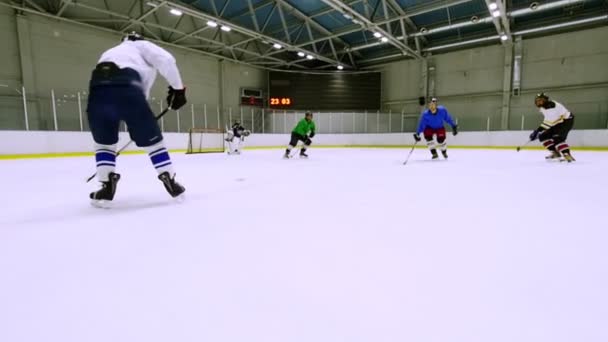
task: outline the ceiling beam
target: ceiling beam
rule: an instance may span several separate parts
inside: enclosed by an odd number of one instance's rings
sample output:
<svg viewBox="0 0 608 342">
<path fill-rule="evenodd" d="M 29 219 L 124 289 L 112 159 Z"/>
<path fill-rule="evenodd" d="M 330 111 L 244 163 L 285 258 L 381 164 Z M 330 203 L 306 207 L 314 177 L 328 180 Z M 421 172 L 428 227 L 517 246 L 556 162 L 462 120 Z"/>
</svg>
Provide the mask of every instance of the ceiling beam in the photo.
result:
<svg viewBox="0 0 608 342">
<path fill-rule="evenodd" d="M 122 33 L 118 30 L 112 29 L 86 23 L 63 17 L 59 17 L 53 14 L 51 14 L 45 11 L 44 12 L 29 8 L 18 4 L 1 2 L 0 0 L 0 6 L 5 6 L 16 10 L 33 14 L 48 18 L 65 22 L 75 25 L 86 27 L 97 30 L 119 35 Z M 168 46 L 201 54 L 209 57 L 213 57 L 219 59 L 224 59 L 238 64 L 247 65 L 255 67 L 260 67 L 254 65 L 254 64 L 239 60 L 235 60 L 231 58 L 221 55 L 211 53 L 203 50 L 195 49 L 182 45 L 171 44 L 171 43 L 153 39 L 147 39 L 163 45 Z M 285 63 L 285 60 L 280 62 Z"/>
<path fill-rule="evenodd" d="M 249 12 L 251 19 L 254 25 L 254 28 L 258 31 L 260 31 L 260 29 L 252 2 L 250 1 L 252 0 L 247 0 Z"/>
<path fill-rule="evenodd" d="M 257 38 L 266 41 L 279 44 L 290 50 L 295 50 L 296 48 L 288 42 L 282 41 L 273 37 L 269 36 L 258 31 L 256 31 L 237 25 L 230 23 L 232 30 L 248 36 Z M 185 14 L 207 20 L 213 20 L 221 22 L 225 20 L 201 11 L 182 4 L 175 3 L 171 6 L 180 10 Z M 312 55 L 319 60 L 323 61 L 323 62 L 335 64 L 337 61 L 314 52 L 310 51 L 304 51 L 304 52 Z"/>
<path fill-rule="evenodd" d="M 134 24 L 138 22 L 141 22 L 147 17 L 166 5 L 168 1 L 162 1 L 156 6 L 151 8 L 144 13 L 142 14 L 131 22 L 120 29 L 120 31 L 124 33 L 125 32 Z"/>
<path fill-rule="evenodd" d="M 285 36 L 285 40 L 289 43 L 291 43 L 291 39 L 288 27 L 287 26 L 284 15 L 282 6 L 280 1 L 276 1 L 278 2 L 277 7 L 279 15 L 284 32 Z"/>
<path fill-rule="evenodd" d="M 195 34 L 185 32 L 169 27 L 149 22 L 143 22 L 140 18 L 152 14 L 152 12 L 148 11 L 143 15 L 138 18 L 133 19 L 123 14 L 113 12 L 109 10 L 95 7 L 76 2 L 73 2 L 72 5 L 86 8 L 90 10 L 95 11 L 119 18 L 129 20 L 130 24 L 134 24 L 136 23 L 147 29 L 152 33 L 149 28 L 150 27 L 169 32 L 186 36 L 208 43 L 214 44 L 232 53 L 233 50 L 246 53 L 261 58 L 272 60 L 277 62 L 281 62 L 287 65 L 287 61 L 269 56 L 264 56 L 256 52 L 236 47 L 232 47 L 228 44 L 211 39 L 199 36 Z M 157 40 L 162 40 L 157 37 L 156 37 Z M 120 32 L 124 32 L 123 28 Z M 159 6 L 152 9 L 157 9 Z"/>
<path fill-rule="evenodd" d="M 466 3 L 473 0 L 439 0 L 428 4 L 416 7 L 402 16 L 398 16 L 382 21 L 376 22 L 377 25 L 383 25 L 387 23 L 415 16 L 460 4 Z M 361 25 L 352 25 L 344 30 L 336 32 L 329 36 L 315 39 L 296 45 L 296 47 L 302 47 L 329 39 L 361 31 Z"/>
<path fill-rule="evenodd" d="M 492 22 L 494 25 L 496 29 L 498 35 L 501 36 L 505 34 L 502 25 L 501 21 L 500 16 L 497 17 L 493 16 L 493 12 L 495 11 L 490 8 L 491 4 L 498 6 L 497 3 L 499 1 L 491 0 L 485 0 L 486 5 L 490 14 L 492 17 Z"/>
<path fill-rule="evenodd" d="M 72 1 L 73 0 L 63 0 L 60 8 L 56 15 L 60 17 L 67 8 Z"/>
<path fill-rule="evenodd" d="M 350 15 L 361 22 L 365 25 L 367 29 L 372 30 L 381 34 L 388 39 L 388 42 L 392 45 L 396 47 L 404 54 L 408 55 L 412 55 L 413 57 L 421 59 L 422 57 L 418 52 L 411 48 L 407 45 L 402 42 L 391 34 L 369 19 L 355 10 L 341 2 L 337 0 L 321 0 L 325 3 L 331 6 L 341 13 L 349 14 Z"/>
<path fill-rule="evenodd" d="M 508 38 L 508 41 L 512 41 L 512 35 L 510 27 L 510 22 L 508 18 L 507 17 L 507 9 L 506 4 L 504 0 L 495 0 L 497 1 L 498 9 L 500 10 L 501 16 L 500 18 L 502 23 L 503 28 Z"/>
</svg>

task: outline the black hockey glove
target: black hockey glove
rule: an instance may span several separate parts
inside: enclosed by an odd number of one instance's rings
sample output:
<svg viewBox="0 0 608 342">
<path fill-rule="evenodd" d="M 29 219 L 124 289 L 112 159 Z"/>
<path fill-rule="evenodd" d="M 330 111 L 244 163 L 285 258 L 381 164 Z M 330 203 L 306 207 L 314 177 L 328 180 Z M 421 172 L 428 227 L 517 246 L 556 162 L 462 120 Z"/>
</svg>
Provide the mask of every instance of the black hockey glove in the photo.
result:
<svg viewBox="0 0 608 342">
<path fill-rule="evenodd" d="M 422 141 L 421 140 L 421 138 L 418 133 L 414 133 L 413 136 L 416 142 Z"/>
<path fill-rule="evenodd" d="M 315 132 L 313 131 L 309 134 L 309 138 L 313 138 L 315 136 Z"/>
<path fill-rule="evenodd" d="M 531 133 L 529 137 L 531 142 L 532 141 L 533 141 L 537 139 L 540 132 L 537 128 L 536 130 L 535 130 Z"/>
<path fill-rule="evenodd" d="M 452 127 L 453 129 L 453 134 L 455 137 L 458 133 L 458 126 L 456 125 Z"/>
<path fill-rule="evenodd" d="M 173 89 L 170 85 L 167 98 L 167 103 L 172 110 L 177 110 L 184 106 L 187 102 L 187 100 L 185 94 L 186 88 L 182 89 Z"/>
</svg>

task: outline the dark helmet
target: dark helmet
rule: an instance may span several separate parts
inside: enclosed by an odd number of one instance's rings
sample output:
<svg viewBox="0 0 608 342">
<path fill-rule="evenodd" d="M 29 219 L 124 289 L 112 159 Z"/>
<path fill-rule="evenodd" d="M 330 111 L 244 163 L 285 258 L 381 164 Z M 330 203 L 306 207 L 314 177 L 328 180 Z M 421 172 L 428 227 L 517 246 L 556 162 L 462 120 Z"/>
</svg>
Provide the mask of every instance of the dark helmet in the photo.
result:
<svg viewBox="0 0 608 342">
<path fill-rule="evenodd" d="M 538 104 L 538 100 L 543 99 L 545 104 L 546 103 L 549 101 L 549 98 L 543 91 L 535 96 L 534 103 L 537 107 L 541 107 L 543 105 L 539 103 Z"/>
<path fill-rule="evenodd" d="M 128 40 L 131 41 L 136 41 L 145 39 L 143 37 L 143 36 L 138 33 L 134 31 L 131 31 L 131 32 L 124 36 L 122 40 L 123 42 Z"/>
<path fill-rule="evenodd" d="M 313 113 L 310 111 L 306 111 L 305 114 L 305 116 L 308 116 L 313 117 Z"/>
</svg>

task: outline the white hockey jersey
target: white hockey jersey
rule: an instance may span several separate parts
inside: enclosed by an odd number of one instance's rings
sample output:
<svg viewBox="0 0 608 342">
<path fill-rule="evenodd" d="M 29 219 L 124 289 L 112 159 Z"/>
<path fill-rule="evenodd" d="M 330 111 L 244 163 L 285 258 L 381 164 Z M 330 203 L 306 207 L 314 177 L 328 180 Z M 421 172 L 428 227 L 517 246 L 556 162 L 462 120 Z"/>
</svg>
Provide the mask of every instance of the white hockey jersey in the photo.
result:
<svg viewBox="0 0 608 342">
<path fill-rule="evenodd" d="M 167 51 L 151 42 L 143 40 L 132 41 L 126 40 L 119 45 L 104 52 L 98 62 L 113 62 L 120 68 L 131 68 L 138 72 L 141 78 L 143 85 L 143 90 L 147 98 L 148 98 L 156 77 L 157 71 L 164 77 L 171 87 L 175 89 L 182 89 L 184 88 L 180 74 L 176 64 L 175 58 Z"/>
<path fill-rule="evenodd" d="M 541 107 L 539 108 L 540 112 L 544 115 L 544 120 L 540 127 L 548 129 L 562 122 L 566 119 L 570 118 L 572 114 L 560 103 L 552 101 L 555 105 L 555 107 L 546 109 Z"/>
</svg>

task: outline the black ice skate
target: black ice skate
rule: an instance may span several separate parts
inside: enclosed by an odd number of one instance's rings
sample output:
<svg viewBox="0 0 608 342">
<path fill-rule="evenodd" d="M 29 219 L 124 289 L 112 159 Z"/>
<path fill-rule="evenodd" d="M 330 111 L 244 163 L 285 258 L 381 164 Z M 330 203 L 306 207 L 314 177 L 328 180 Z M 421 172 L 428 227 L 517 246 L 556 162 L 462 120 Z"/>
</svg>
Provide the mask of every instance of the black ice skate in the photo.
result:
<svg viewBox="0 0 608 342">
<path fill-rule="evenodd" d="M 447 159 L 448 159 L 447 150 L 443 150 L 441 151 L 444 158 Z"/>
<path fill-rule="evenodd" d="M 185 192 L 185 188 L 180 184 L 175 181 L 175 176 L 173 177 L 170 176 L 169 172 L 163 172 L 163 173 L 158 176 L 158 177 L 162 182 L 165 188 L 170 195 L 174 198 L 178 197 L 179 196 Z"/>
<path fill-rule="evenodd" d="M 291 157 L 290 154 L 290 150 L 286 150 L 285 154 L 283 155 L 283 159 L 289 159 Z"/>
<path fill-rule="evenodd" d="M 432 151 L 431 149 L 432 158 L 433 160 L 438 158 L 438 155 L 436 150 L 434 148 Z"/>
<path fill-rule="evenodd" d="M 308 158 L 308 155 L 304 152 L 306 151 L 301 150 L 299 156 L 301 157 L 299 158 L 304 158 L 304 159 Z"/>
<path fill-rule="evenodd" d="M 116 187 L 118 182 L 120 178 L 119 174 L 113 172 L 109 172 L 108 181 L 102 182 L 102 188 L 95 192 L 90 193 L 90 198 L 94 206 L 104 207 L 103 203 L 107 201 L 112 201 L 114 197 L 116 191 Z"/>
<path fill-rule="evenodd" d="M 548 160 L 554 160 L 559 159 L 561 158 L 561 154 L 559 152 L 555 151 L 551 151 L 551 154 L 545 157 Z"/>
</svg>

